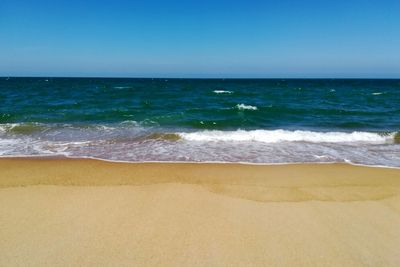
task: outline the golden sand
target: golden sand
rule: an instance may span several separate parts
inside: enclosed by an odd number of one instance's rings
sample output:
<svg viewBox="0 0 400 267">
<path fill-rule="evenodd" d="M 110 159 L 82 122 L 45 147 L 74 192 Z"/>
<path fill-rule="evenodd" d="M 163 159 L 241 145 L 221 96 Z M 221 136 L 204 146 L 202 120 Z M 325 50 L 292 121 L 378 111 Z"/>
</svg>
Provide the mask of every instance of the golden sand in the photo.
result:
<svg viewBox="0 0 400 267">
<path fill-rule="evenodd" d="M 361 167 L 342 164 L 292 165 L 261 166 L 233 164 L 203 164 L 115 163 L 92 160 L 39 159 L 0 159 L 0 266 L 400 266 L 400 170 L 394 169 Z"/>
</svg>

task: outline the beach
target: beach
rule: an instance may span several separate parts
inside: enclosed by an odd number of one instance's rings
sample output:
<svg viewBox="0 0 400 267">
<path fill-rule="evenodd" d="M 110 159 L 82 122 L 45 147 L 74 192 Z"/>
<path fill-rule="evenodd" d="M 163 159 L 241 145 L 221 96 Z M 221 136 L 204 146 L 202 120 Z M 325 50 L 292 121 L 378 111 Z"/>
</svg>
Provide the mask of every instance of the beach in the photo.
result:
<svg viewBox="0 0 400 267">
<path fill-rule="evenodd" d="M 136 266 L 143 267 L 400 267 L 400 34 L 400 1 L 310 1 L 4 1 L 0 2 L 0 156 L 0 267 Z"/>
<path fill-rule="evenodd" d="M 121 163 L 87 159 L 37 158 L 2 158 L 0 164 L 0 266 L 364 266 L 400 266 L 400 169 L 366 167 L 343 164 L 302 164 L 268 165 L 192 163 Z"/>
</svg>

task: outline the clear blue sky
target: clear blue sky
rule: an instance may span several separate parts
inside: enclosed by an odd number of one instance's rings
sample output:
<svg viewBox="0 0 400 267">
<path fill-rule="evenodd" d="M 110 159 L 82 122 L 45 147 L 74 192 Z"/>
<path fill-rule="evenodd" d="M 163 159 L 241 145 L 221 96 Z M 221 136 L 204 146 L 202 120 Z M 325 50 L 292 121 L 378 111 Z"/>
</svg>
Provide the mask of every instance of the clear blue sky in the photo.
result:
<svg viewBox="0 0 400 267">
<path fill-rule="evenodd" d="M 400 0 L 381 0 L 291 1 L 287 0 L 271 1 L 220 1 L 216 0 L 190 1 L 142 1 L 62 0 L 56 1 L 30 0 L 0 0 L 0 76 L 79 76 L 152 77 L 381 77 L 400 78 Z"/>
</svg>

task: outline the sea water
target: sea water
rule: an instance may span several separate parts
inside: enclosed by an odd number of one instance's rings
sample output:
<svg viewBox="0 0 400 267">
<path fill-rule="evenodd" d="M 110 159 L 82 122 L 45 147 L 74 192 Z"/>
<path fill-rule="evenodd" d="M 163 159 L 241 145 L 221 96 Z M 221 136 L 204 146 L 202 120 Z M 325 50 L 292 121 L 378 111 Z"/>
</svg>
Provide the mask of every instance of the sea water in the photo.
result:
<svg viewBox="0 0 400 267">
<path fill-rule="evenodd" d="M 0 78 L 0 156 L 51 156 L 90 157 L 110 160 L 129 161 L 240 162 L 258 163 L 349 162 L 360 164 L 400 167 L 400 80 L 334 79 L 122 79 L 100 78 Z"/>
</svg>

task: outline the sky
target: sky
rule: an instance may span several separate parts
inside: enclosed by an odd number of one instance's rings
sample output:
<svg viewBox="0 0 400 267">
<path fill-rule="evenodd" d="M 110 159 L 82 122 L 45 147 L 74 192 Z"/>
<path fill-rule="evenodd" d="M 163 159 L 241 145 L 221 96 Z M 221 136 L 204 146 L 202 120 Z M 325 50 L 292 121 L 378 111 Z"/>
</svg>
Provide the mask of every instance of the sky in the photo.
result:
<svg viewBox="0 0 400 267">
<path fill-rule="evenodd" d="M 400 78 L 400 0 L 395 0 L 318 0 L 241 1 L 235 0 L 170 1 L 68 0 L 49 1 L 39 0 L 0 0 L 0 76 L 60 76 L 125 77 L 264 78 Z"/>
</svg>

